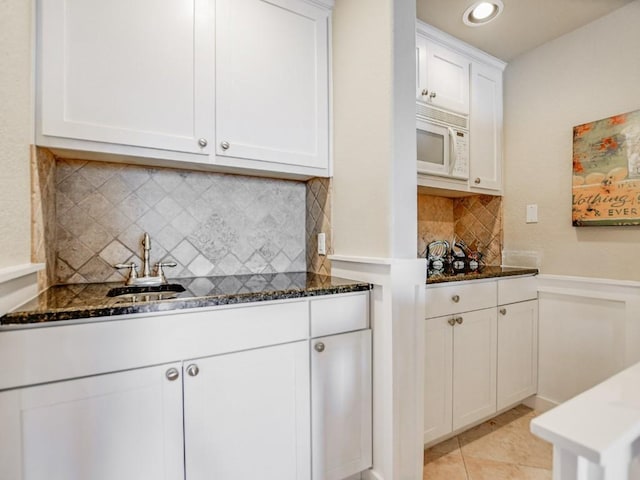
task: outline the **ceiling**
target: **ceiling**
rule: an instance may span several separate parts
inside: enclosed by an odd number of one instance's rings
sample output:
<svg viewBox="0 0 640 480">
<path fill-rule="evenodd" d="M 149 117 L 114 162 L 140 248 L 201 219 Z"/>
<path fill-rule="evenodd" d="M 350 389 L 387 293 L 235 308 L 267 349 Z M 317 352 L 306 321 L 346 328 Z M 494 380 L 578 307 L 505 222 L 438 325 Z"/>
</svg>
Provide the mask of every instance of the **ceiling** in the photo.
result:
<svg viewBox="0 0 640 480">
<path fill-rule="evenodd" d="M 417 18 L 503 60 L 508 61 L 540 45 L 578 28 L 635 0 L 503 0 L 504 9 L 501 15 L 493 21 L 481 27 L 467 27 L 462 20 L 462 13 L 476 0 L 417 0 Z"/>
</svg>

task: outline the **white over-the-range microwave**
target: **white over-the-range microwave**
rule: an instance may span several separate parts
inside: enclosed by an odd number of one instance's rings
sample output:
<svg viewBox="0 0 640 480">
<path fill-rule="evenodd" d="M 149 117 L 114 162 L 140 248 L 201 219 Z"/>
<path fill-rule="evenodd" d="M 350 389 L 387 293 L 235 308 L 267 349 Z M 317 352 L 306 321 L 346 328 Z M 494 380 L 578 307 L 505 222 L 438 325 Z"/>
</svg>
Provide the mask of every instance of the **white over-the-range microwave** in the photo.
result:
<svg viewBox="0 0 640 480">
<path fill-rule="evenodd" d="M 441 176 L 456 179 L 465 180 L 469 179 L 469 140 L 468 117 L 417 103 L 417 167 L 418 173 Z"/>
</svg>

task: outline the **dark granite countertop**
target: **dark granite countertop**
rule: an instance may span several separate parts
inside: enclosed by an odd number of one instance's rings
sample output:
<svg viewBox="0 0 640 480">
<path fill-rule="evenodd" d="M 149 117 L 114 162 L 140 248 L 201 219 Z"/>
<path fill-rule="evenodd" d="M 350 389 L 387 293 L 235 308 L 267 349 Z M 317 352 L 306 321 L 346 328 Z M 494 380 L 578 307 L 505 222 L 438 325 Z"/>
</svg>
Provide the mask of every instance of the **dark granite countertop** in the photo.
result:
<svg viewBox="0 0 640 480">
<path fill-rule="evenodd" d="M 534 268 L 506 267 L 494 266 L 480 266 L 476 271 L 456 272 L 450 269 L 446 270 L 441 273 L 434 273 L 428 271 L 426 283 L 431 284 L 450 282 L 493 278 L 523 275 L 534 275 L 538 273 L 538 269 Z"/>
<path fill-rule="evenodd" d="M 370 290 L 371 284 L 305 272 L 294 273 L 261 274 L 173 279 L 169 283 L 180 284 L 185 288 L 184 292 L 174 294 L 167 298 L 158 299 L 157 293 L 142 300 L 135 300 L 130 296 L 109 298 L 106 293 L 112 288 L 122 286 L 122 283 L 74 284 L 54 286 L 43 292 L 36 298 L 0 318 L 0 326 L 25 326 L 50 322 L 149 312 L 162 312 L 182 309 L 316 296 Z"/>
</svg>

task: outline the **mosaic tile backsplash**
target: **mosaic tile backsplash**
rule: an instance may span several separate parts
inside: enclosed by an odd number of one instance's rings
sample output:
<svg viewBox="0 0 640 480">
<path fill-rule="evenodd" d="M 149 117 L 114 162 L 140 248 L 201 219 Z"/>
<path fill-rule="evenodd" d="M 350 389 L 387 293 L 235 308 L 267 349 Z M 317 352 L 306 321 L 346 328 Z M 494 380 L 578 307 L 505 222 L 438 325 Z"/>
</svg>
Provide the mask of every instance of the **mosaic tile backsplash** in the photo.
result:
<svg viewBox="0 0 640 480">
<path fill-rule="evenodd" d="M 126 273 L 115 270 L 112 265 L 134 261 L 140 266 L 141 240 L 144 232 L 148 232 L 152 240 L 151 263 L 174 260 L 179 266 L 165 269 L 168 278 L 306 271 L 306 185 L 302 182 L 99 162 L 59 159 L 56 166 L 56 217 L 55 248 L 56 256 L 55 279 L 56 283 L 74 283 L 122 281 Z"/>
</svg>

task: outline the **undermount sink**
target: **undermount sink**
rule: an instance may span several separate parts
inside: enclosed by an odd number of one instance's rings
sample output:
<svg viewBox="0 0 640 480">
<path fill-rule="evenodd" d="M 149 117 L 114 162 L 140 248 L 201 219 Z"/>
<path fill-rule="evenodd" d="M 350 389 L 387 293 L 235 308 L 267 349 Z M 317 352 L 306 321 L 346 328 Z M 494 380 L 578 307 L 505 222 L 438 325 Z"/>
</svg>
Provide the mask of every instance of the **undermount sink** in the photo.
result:
<svg viewBox="0 0 640 480">
<path fill-rule="evenodd" d="M 180 284 L 164 284 L 160 285 L 136 285 L 112 288 L 107 294 L 107 297 L 139 296 L 153 296 L 158 298 L 156 299 L 171 298 L 171 295 L 185 291 L 185 288 Z"/>
</svg>

